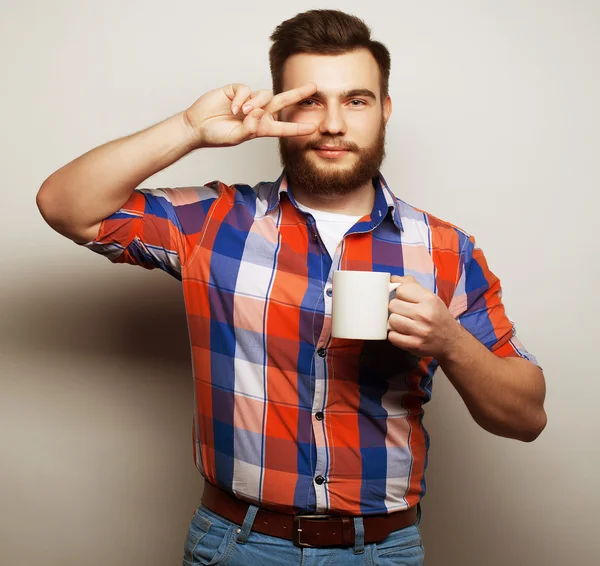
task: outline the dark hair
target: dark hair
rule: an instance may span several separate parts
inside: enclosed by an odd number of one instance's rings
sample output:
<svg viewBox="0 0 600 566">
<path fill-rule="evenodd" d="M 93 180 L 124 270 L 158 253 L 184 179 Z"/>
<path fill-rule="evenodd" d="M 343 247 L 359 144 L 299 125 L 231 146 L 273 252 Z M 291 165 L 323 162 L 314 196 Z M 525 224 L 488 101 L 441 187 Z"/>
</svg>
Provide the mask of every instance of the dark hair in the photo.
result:
<svg viewBox="0 0 600 566">
<path fill-rule="evenodd" d="M 371 30 L 361 19 L 338 10 L 309 10 L 281 23 L 274 31 L 270 38 L 273 42 L 269 52 L 269 57 L 274 93 L 280 93 L 283 88 L 283 68 L 286 61 L 290 56 L 300 53 L 331 55 L 342 54 L 362 48 L 368 49 L 375 59 L 380 69 L 382 99 L 388 95 L 391 62 L 390 53 L 384 44 L 371 40 Z"/>
</svg>

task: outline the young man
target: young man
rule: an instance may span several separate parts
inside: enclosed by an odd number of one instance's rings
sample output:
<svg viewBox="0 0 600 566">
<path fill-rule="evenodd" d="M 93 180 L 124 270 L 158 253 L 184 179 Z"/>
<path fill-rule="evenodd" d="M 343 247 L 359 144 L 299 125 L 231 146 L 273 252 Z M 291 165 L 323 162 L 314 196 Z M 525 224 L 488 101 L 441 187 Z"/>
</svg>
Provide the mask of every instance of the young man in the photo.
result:
<svg viewBox="0 0 600 566">
<path fill-rule="evenodd" d="M 274 32 L 270 57 L 274 93 L 235 83 L 206 93 L 187 110 L 145 131 L 96 148 L 49 176 L 38 193 L 38 205 L 45 219 L 55 230 L 114 261 L 161 268 L 182 281 L 191 340 L 195 383 L 194 454 L 197 467 L 206 479 L 202 505 L 196 510 L 185 544 L 184 564 L 211 563 L 245 564 L 318 563 L 326 558 L 336 563 L 422 564 L 423 551 L 417 523 L 419 502 L 424 494 L 428 436 L 422 425 L 423 405 L 430 399 L 433 373 L 440 366 L 457 389 L 477 423 L 494 434 L 531 442 L 545 426 L 543 373 L 518 340 L 502 305 L 500 284 L 471 235 L 397 199 L 379 172 L 384 155 L 385 128 L 393 109 L 388 92 L 390 58 L 386 47 L 372 40 L 365 23 L 340 11 L 308 11 L 282 23 Z M 134 190 L 146 179 L 197 148 L 231 146 L 263 136 L 278 136 L 284 172 L 276 182 L 230 186 L 217 182 L 201 187 L 158 190 Z M 401 284 L 391 301 L 389 339 L 375 342 L 331 338 L 332 274 L 337 269 L 391 272 Z"/>
</svg>

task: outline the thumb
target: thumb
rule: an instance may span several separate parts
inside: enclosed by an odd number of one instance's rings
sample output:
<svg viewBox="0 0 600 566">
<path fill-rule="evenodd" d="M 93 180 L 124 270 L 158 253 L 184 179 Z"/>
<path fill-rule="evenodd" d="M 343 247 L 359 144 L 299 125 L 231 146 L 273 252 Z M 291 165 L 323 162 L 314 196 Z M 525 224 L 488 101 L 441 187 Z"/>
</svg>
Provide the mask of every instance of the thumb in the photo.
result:
<svg viewBox="0 0 600 566">
<path fill-rule="evenodd" d="M 417 281 L 414 276 L 410 275 L 400 276 L 394 275 L 390 278 L 392 282 L 411 283 L 417 283 Z"/>
</svg>

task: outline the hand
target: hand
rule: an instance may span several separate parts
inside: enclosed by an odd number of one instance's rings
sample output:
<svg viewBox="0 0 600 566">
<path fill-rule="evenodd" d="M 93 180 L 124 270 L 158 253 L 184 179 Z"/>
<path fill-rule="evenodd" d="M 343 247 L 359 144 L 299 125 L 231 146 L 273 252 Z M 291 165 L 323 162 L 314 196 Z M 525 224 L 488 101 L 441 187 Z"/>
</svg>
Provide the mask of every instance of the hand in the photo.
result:
<svg viewBox="0 0 600 566">
<path fill-rule="evenodd" d="M 435 294 L 421 286 L 412 276 L 401 277 L 395 276 L 390 280 L 402 283 L 396 290 L 396 296 L 390 303 L 389 309 L 390 313 L 389 322 L 391 329 L 388 334 L 388 340 L 394 345 L 420 357 L 432 357 L 439 361 L 445 358 L 459 335 L 460 325 L 450 313 L 444 302 Z"/>
<path fill-rule="evenodd" d="M 289 123 L 277 121 L 277 113 L 282 109 L 297 103 L 315 93 L 317 89 L 316 84 L 310 83 L 301 87 L 281 93 L 275 96 L 268 90 L 251 91 L 248 86 L 241 84 L 231 84 L 206 93 L 184 112 L 184 116 L 192 132 L 195 147 L 218 147 L 233 146 L 258 137 L 284 137 L 309 135 L 315 132 L 316 125 L 308 123 Z"/>
</svg>

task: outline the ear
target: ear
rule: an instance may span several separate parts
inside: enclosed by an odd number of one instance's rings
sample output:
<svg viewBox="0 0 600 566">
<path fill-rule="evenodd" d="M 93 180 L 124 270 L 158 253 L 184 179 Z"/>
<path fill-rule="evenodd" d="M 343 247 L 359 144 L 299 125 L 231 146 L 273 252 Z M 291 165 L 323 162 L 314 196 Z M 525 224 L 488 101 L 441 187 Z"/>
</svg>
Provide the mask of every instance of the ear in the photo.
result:
<svg viewBox="0 0 600 566">
<path fill-rule="evenodd" d="M 387 124 L 392 112 L 392 102 L 391 98 L 388 94 L 383 102 L 383 113 L 384 123 Z"/>
</svg>

